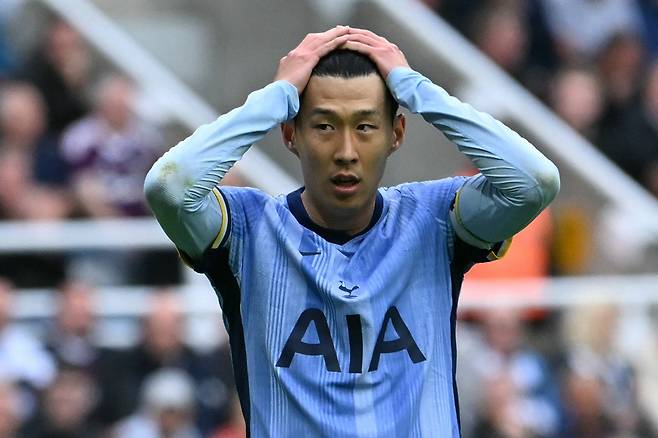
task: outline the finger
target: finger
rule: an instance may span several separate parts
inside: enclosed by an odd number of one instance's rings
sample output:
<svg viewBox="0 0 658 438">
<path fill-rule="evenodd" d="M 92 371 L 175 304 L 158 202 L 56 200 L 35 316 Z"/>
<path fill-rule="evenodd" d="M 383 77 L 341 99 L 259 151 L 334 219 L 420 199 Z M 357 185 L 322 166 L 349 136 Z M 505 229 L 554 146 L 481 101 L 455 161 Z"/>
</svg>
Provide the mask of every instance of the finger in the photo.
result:
<svg viewBox="0 0 658 438">
<path fill-rule="evenodd" d="M 340 47 L 347 49 L 356 51 L 368 56 L 372 59 L 373 48 L 372 46 L 359 42 L 352 40 L 348 40 Z"/>
<path fill-rule="evenodd" d="M 322 57 L 330 52 L 335 49 L 341 46 L 351 38 L 350 34 L 346 34 L 338 37 L 326 43 L 318 48 L 316 54 L 317 52 L 318 57 Z"/>
<path fill-rule="evenodd" d="M 390 43 L 384 43 L 369 35 L 365 34 L 349 34 L 350 40 L 362 43 L 374 47 L 383 47 L 386 45 L 390 45 Z"/>
<path fill-rule="evenodd" d="M 345 26 L 337 26 L 322 33 L 314 34 L 310 34 L 311 38 L 309 40 L 309 48 L 313 48 L 316 49 L 333 40 L 338 37 L 343 35 L 347 35 L 349 31 L 349 27 Z"/>
<path fill-rule="evenodd" d="M 356 28 L 349 28 L 349 32 L 352 34 L 365 35 L 375 39 L 378 41 L 385 43 L 390 43 L 387 39 L 371 31 L 366 29 Z"/>
</svg>

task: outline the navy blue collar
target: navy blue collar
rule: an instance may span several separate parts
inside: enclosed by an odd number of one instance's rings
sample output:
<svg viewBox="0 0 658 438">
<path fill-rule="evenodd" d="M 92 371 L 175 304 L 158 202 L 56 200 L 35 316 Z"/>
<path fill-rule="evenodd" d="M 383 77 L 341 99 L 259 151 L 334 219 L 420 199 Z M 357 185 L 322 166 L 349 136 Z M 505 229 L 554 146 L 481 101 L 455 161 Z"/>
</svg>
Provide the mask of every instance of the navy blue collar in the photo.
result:
<svg viewBox="0 0 658 438">
<path fill-rule="evenodd" d="M 377 191 L 374 211 L 370 222 L 366 228 L 355 235 L 351 235 L 344 231 L 331 229 L 322 227 L 313 222 L 307 212 L 303 204 L 301 197 L 304 187 L 292 192 L 287 195 L 287 202 L 290 210 L 293 215 L 301 225 L 317 234 L 326 240 L 332 243 L 342 245 L 354 238 L 367 232 L 376 224 L 382 214 L 383 206 L 383 196 Z"/>
</svg>

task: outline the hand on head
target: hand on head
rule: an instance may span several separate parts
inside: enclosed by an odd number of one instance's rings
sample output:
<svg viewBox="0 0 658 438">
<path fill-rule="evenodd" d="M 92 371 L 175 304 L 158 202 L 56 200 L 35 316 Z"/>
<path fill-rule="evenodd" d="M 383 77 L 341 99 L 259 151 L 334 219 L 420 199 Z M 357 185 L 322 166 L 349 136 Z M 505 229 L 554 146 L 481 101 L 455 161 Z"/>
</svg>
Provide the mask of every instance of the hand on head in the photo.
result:
<svg viewBox="0 0 658 438">
<path fill-rule="evenodd" d="M 348 27 L 349 26 L 338 26 L 325 32 L 308 34 L 300 44 L 280 60 L 275 80 L 285 80 L 294 85 L 301 94 L 308 82 L 314 67 L 322 57 L 337 48 L 343 48 L 353 50 L 364 54 L 371 58 L 378 68 L 383 78 L 386 79 L 391 70 L 400 66 L 409 67 L 407 60 L 399 48 L 384 38 L 368 30 Z"/>
<path fill-rule="evenodd" d="M 368 56 L 377 66 L 383 78 L 386 79 L 389 73 L 396 67 L 410 67 L 405 56 L 398 46 L 390 42 L 386 39 L 368 30 L 355 28 L 349 28 L 349 38 L 341 47 L 359 52 Z"/>
<path fill-rule="evenodd" d="M 322 33 L 312 33 L 307 35 L 298 46 L 280 60 L 275 80 L 286 80 L 295 86 L 300 94 L 301 94 L 309 80 L 314 67 L 322 57 L 340 46 L 348 40 L 349 36 L 349 27 L 343 26 L 338 26 Z"/>
</svg>

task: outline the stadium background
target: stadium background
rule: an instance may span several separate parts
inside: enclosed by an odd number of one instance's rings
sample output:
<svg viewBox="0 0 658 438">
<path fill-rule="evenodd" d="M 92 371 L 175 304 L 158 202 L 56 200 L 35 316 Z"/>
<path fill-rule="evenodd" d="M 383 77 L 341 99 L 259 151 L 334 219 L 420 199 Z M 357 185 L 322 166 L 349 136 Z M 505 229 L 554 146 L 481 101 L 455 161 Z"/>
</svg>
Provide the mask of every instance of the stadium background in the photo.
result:
<svg viewBox="0 0 658 438">
<path fill-rule="evenodd" d="M 1 0 L 0 5 L 0 436 L 157 436 L 157 428 L 179 428 L 194 436 L 233 437 L 245 434 L 233 390 L 228 351 L 218 306 L 207 281 L 182 265 L 140 197 L 143 176 L 154 159 L 197 126 L 238 105 L 249 92 L 270 82 L 279 59 L 306 34 L 341 23 L 370 28 L 399 44 L 413 66 L 457 96 L 513 126 L 560 166 L 563 188 L 555 203 L 518 237 L 505 260 L 473 269 L 465 284 L 460 306 L 458 376 L 464 437 L 658 437 L 658 238 L 658 3 L 654 0 L 409 0 L 336 1 L 138 0 Z M 457 150 L 420 119 L 413 117 L 403 149 L 391 159 L 384 185 L 472 172 Z M 273 132 L 226 178 L 234 185 L 252 185 L 276 195 L 296 188 L 301 176 L 296 163 Z"/>
</svg>

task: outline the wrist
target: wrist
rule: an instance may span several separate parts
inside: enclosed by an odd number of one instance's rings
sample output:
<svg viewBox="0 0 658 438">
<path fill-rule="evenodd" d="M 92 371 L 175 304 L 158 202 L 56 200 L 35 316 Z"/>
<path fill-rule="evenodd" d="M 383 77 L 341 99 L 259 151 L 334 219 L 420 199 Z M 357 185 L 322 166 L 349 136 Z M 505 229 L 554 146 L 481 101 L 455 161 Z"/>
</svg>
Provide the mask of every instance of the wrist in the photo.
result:
<svg viewBox="0 0 658 438">
<path fill-rule="evenodd" d="M 295 117 L 299 109 L 300 102 L 299 101 L 299 93 L 297 88 L 294 84 L 287 80 L 283 79 L 278 79 L 271 83 L 268 87 L 275 87 L 283 93 L 283 97 L 286 99 L 287 109 L 287 114 L 285 120 L 280 120 L 280 122 L 284 122 L 291 119 Z"/>
</svg>

